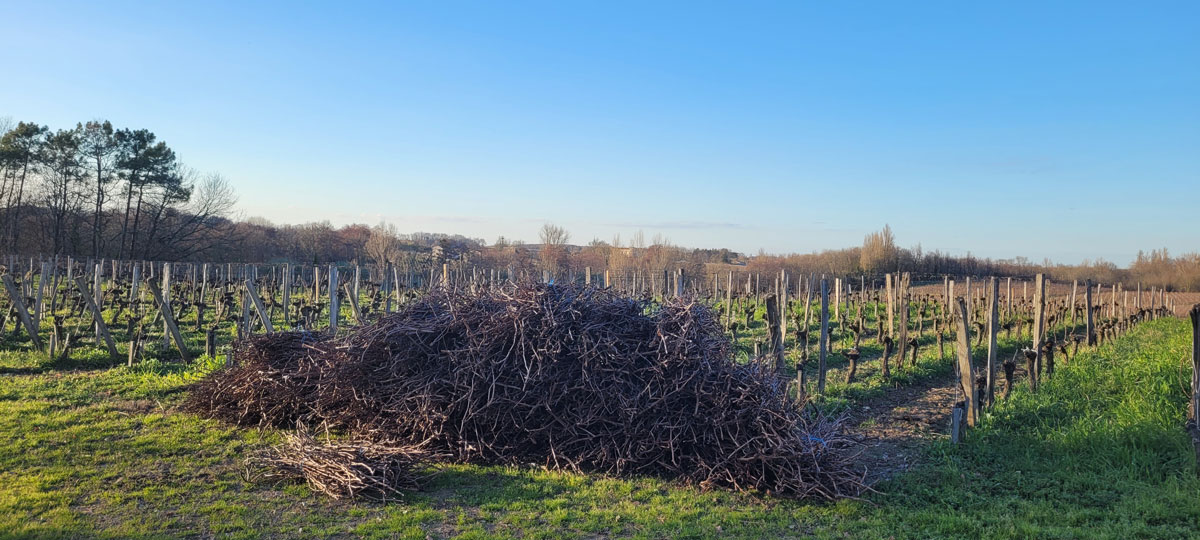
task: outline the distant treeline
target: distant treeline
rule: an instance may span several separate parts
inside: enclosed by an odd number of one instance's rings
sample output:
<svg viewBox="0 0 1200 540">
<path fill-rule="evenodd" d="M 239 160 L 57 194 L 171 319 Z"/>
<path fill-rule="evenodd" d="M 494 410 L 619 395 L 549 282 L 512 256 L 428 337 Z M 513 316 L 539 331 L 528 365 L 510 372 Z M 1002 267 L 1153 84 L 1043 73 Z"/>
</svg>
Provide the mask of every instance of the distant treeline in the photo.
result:
<svg viewBox="0 0 1200 540">
<path fill-rule="evenodd" d="M 278 226 L 261 219 L 238 220 L 231 215 L 237 199 L 229 182 L 217 174 L 202 174 L 181 164 L 173 149 L 147 129 L 116 128 L 108 121 L 91 121 L 57 131 L 36 123 L 0 120 L 0 253 L 105 258 L 219 262 L 291 262 L 319 264 L 350 261 L 409 266 L 464 260 L 479 269 L 502 268 L 537 275 L 544 271 L 553 276 L 579 275 L 587 268 L 623 275 L 655 275 L 682 269 L 690 276 L 709 276 L 730 270 L 771 275 L 785 268 L 794 275 L 874 276 L 887 272 L 910 272 L 917 276 L 955 275 L 1028 277 L 1043 271 L 1057 281 L 1086 280 L 1162 287 L 1184 291 L 1200 291 L 1200 253 L 1171 257 L 1165 249 L 1140 254 L 1128 269 L 1100 260 L 1071 266 L 1022 259 L 996 260 L 899 248 L 889 227 L 867 236 L 861 246 L 806 254 L 746 256 L 726 249 L 684 249 L 659 236 L 647 242 L 640 231 L 628 240 L 594 240 L 583 246 L 571 245 L 569 231 L 547 223 L 535 245 L 499 238 L 489 246 L 483 239 L 432 233 L 400 234 L 394 226 L 357 224 L 337 227 L 325 222 Z"/>
<path fill-rule="evenodd" d="M 228 217 L 236 200 L 229 183 L 217 174 L 203 174 L 180 164 L 174 150 L 147 129 L 115 128 L 110 122 L 101 120 L 77 124 L 74 128 L 53 130 L 37 123 L 0 120 L 0 250 L 9 253 L 68 254 L 108 258 L 185 259 L 215 255 L 215 249 L 228 240 L 231 229 Z"/>
<path fill-rule="evenodd" d="M 749 272 L 769 277 L 784 269 L 794 276 L 813 274 L 835 276 L 879 276 L 888 272 L 909 272 L 921 279 L 944 275 L 1031 278 L 1040 272 L 1059 282 L 1092 280 L 1097 283 L 1155 286 L 1178 291 L 1200 291 L 1200 253 L 1173 257 L 1164 249 L 1140 254 L 1128 269 L 1100 260 L 1074 265 L 1035 263 L 1024 258 L 997 260 L 970 256 L 952 256 L 941 252 L 896 247 L 890 227 L 867 236 L 862 246 L 803 254 L 773 255 L 762 253 L 749 256 L 726 249 L 697 249 L 678 247 L 659 235 L 647 243 L 640 232 L 624 242 L 618 237 L 608 241 L 595 239 L 584 245 L 571 245 L 569 232 L 552 225 L 544 226 L 536 245 L 500 238 L 489 245 L 482 239 L 431 233 L 399 234 L 393 225 L 349 225 L 336 229 L 327 222 L 299 225 L 275 226 L 258 219 L 235 224 L 237 242 L 228 246 L 237 252 L 236 260 L 251 261 L 266 260 L 308 262 L 354 261 L 402 266 L 436 264 L 447 261 L 464 261 L 482 271 L 495 268 L 539 276 L 544 269 L 552 277 L 581 276 L 588 267 L 597 275 L 608 269 L 615 280 L 634 274 L 657 275 L 682 269 L 688 276 L 727 279 L 730 269 L 743 277 Z"/>
</svg>

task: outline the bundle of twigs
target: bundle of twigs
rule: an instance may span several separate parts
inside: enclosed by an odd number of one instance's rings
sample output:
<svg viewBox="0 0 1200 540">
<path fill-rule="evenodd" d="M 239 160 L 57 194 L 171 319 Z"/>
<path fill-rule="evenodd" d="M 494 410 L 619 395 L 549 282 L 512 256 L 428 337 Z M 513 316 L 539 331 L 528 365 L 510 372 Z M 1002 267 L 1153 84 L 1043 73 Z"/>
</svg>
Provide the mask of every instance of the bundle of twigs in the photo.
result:
<svg viewBox="0 0 1200 540">
<path fill-rule="evenodd" d="M 422 478 L 417 468 L 428 459 L 426 453 L 414 447 L 393 447 L 365 441 L 335 442 L 319 442 L 302 429 L 292 434 L 288 434 L 284 443 L 267 449 L 251 457 L 248 461 L 252 476 L 270 480 L 305 480 L 312 489 L 336 499 L 359 497 L 385 500 L 402 498 L 402 491 L 417 489 Z"/>
<path fill-rule="evenodd" d="M 394 314 L 337 339 L 309 334 L 281 334 L 255 338 L 237 349 L 237 367 L 218 372 L 194 389 L 187 405 L 192 411 L 246 425 L 291 426 L 295 421 L 318 422 L 355 437 L 387 445 L 416 444 L 467 463 L 540 463 L 554 468 L 666 476 L 706 486 L 719 485 L 789 496 L 830 498 L 857 495 L 863 487 L 863 471 L 856 469 L 838 421 L 811 415 L 786 393 L 786 384 L 761 365 L 734 363 L 729 342 L 712 310 L 698 302 L 672 301 L 662 304 L 624 297 L 607 290 L 567 286 L 523 285 L 468 292 L 435 291 Z"/>
<path fill-rule="evenodd" d="M 197 383 L 190 393 L 186 407 L 198 413 L 239 424 L 283 427 L 296 425 L 298 421 L 308 420 L 299 416 L 309 410 L 309 404 L 319 391 L 316 385 L 327 372 L 329 355 L 334 351 L 328 335 L 308 332 L 287 332 L 261 335 L 236 343 L 234 352 L 235 366 L 228 366 Z"/>
</svg>

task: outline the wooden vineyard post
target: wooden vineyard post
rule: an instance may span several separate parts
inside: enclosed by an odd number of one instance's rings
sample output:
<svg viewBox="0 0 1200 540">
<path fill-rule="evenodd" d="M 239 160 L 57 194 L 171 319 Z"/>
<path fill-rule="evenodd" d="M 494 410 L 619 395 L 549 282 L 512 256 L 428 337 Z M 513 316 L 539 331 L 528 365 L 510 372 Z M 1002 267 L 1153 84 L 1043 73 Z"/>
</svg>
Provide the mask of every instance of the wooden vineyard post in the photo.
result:
<svg viewBox="0 0 1200 540">
<path fill-rule="evenodd" d="M 191 362 L 183 338 L 177 326 L 170 308 L 163 294 L 158 287 L 153 281 L 147 281 L 148 288 L 152 295 L 154 300 L 160 311 L 169 335 L 176 345 L 181 355 L 181 359 L 186 363 Z"/>
<path fill-rule="evenodd" d="M 801 361 L 806 363 L 809 358 L 810 329 L 811 325 L 813 297 L 815 293 L 813 286 L 815 275 L 810 274 L 807 280 L 804 308 L 805 315 L 803 324 L 801 328 L 802 344 L 800 344 L 801 348 Z"/>
<path fill-rule="evenodd" d="M 1193 372 L 1192 371 L 1191 406 L 1189 409 L 1189 415 L 1194 426 L 1200 429 L 1200 304 L 1196 304 L 1191 309 L 1189 315 L 1192 328 L 1192 341 L 1191 356 Z"/>
<path fill-rule="evenodd" d="M 1117 284 L 1113 284 L 1111 287 L 1110 303 L 1109 310 L 1109 319 L 1115 319 L 1117 315 L 1117 304 L 1116 300 L 1118 289 Z"/>
<path fill-rule="evenodd" d="M 243 285 L 241 289 L 240 299 L 241 305 L 241 315 L 238 321 L 237 330 L 238 328 L 237 339 L 241 340 L 252 335 L 253 329 L 250 317 L 251 313 L 251 304 L 248 292 Z"/>
<path fill-rule="evenodd" d="M 290 303 L 291 281 L 291 271 L 289 263 L 284 263 L 283 267 L 281 284 L 282 290 L 282 301 L 285 329 L 290 323 Z M 390 306 L 390 297 L 387 298 Z"/>
<path fill-rule="evenodd" d="M 843 286 L 841 278 L 835 278 L 834 283 L 834 307 L 832 317 L 836 320 L 840 320 L 841 308 L 841 294 Z"/>
<path fill-rule="evenodd" d="M 132 281 L 128 300 L 131 305 L 133 305 L 137 299 L 140 286 L 141 276 L 141 264 L 135 262 L 132 267 Z"/>
<path fill-rule="evenodd" d="M 967 276 L 965 280 L 964 289 L 964 294 L 968 309 L 967 314 L 968 318 L 967 322 L 970 327 L 974 321 L 973 318 L 974 313 L 973 310 L 973 306 L 971 286 L 971 277 Z"/>
<path fill-rule="evenodd" d="M 338 273 L 336 265 L 330 265 L 328 273 L 328 289 L 330 298 L 329 303 L 330 314 L 329 319 L 329 329 L 331 333 L 336 333 L 338 323 L 340 307 L 338 301 Z"/>
<path fill-rule="evenodd" d="M 895 336 L 894 329 L 894 313 L 895 315 L 894 301 L 893 274 L 889 273 L 885 275 L 885 279 L 887 311 L 887 334 L 890 338 Z"/>
<path fill-rule="evenodd" d="M 789 303 L 788 294 L 789 290 L 788 279 L 786 275 L 786 271 L 781 271 L 781 290 L 779 310 L 780 314 L 780 318 L 781 338 L 780 342 L 781 350 L 785 350 L 784 348 L 788 327 L 788 317 L 789 313 L 788 308 Z M 781 353 L 781 367 L 783 363 Z"/>
<path fill-rule="evenodd" d="M 349 283 L 344 285 L 344 289 L 347 294 L 348 299 L 351 309 L 351 313 L 354 317 L 355 324 L 363 324 L 357 300 L 357 296 L 353 292 Z"/>
<path fill-rule="evenodd" d="M 999 283 L 993 276 L 990 280 L 991 293 L 989 302 L 988 319 L 988 346 L 986 392 L 986 406 L 991 407 L 994 402 L 995 384 L 998 349 L 997 342 L 998 322 L 998 303 Z"/>
<path fill-rule="evenodd" d="M 399 287 L 399 283 L 394 279 L 395 271 L 390 261 L 385 264 L 381 278 L 383 285 L 381 291 L 384 301 L 384 313 L 391 313 L 393 309 L 393 290 Z M 492 273 L 492 279 L 488 281 L 490 286 L 495 283 L 495 271 L 493 268 Z"/>
<path fill-rule="evenodd" d="M 33 321 L 36 327 L 40 327 L 41 321 L 43 317 L 43 301 L 46 288 L 46 282 L 49 278 L 50 268 L 50 263 L 43 262 L 40 267 L 39 281 L 34 306 L 34 312 Z M 53 290 L 50 294 L 54 294 Z"/>
<path fill-rule="evenodd" d="M 733 319 L 733 309 L 732 305 L 733 295 L 733 270 L 729 271 L 726 294 L 726 313 L 727 327 L 732 327 Z"/>
<path fill-rule="evenodd" d="M 968 426 L 975 427 L 978 417 L 978 398 L 971 358 L 969 335 L 968 313 L 966 303 L 962 298 L 957 298 L 956 302 L 958 313 L 957 320 L 957 343 L 958 367 L 961 388 L 966 399 L 966 418 Z"/>
<path fill-rule="evenodd" d="M 827 362 L 827 345 L 829 338 L 828 326 L 829 320 L 829 305 L 828 282 L 824 277 L 821 281 L 821 316 L 819 344 L 817 392 L 822 395 L 824 394 L 826 378 Z"/>
<path fill-rule="evenodd" d="M 1012 281 L 1012 277 L 1007 277 L 1006 309 L 1007 313 L 1006 314 L 1007 318 L 1011 320 L 1013 313 L 1013 302 Z"/>
<path fill-rule="evenodd" d="M 312 302 L 315 306 L 319 300 L 320 290 L 320 270 L 319 266 L 314 265 L 313 272 L 313 279 Z"/>
<path fill-rule="evenodd" d="M 899 276 L 899 285 L 896 292 L 897 296 L 896 302 L 899 312 L 899 353 L 897 366 L 902 366 L 908 349 L 909 284 L 910 280 L 910 274 L 906 272 Z M 913 368 L 916 364 L 915 356 L 912 361 Z"/>
<path fill-rule="evenodd" d="M 776 373 L 781 373 L 784 368 L 784 360 L 783 337 L 782 328 L 780 322 L 781 312 L 778 299 L 776 295 L 772 294 L 767 297 L 766 302 L 766 313 L 768 321 L 770 356 Z"/>
<path fill-rule="evenodd" d="M 961 404 L 957 404 L 952 408 L 951 421 L 951 443 L 958 444 L 961 440 L 963 429 L 963 424 L 965 412 L 963 407 Z"/>
<path fill-rule="evenodd" d="M 1086 327 L 1086 343 L 1090 346 L 1095 344 L 1095 334 L 1092 305 L 1092 284 L 1090 278 L 1085 285 L 1085 305 L 1086 315 L 1085 319 Z"/>
<path fill-rule="evenodd" d="M 93 301 L 99 309 L 102 309 L 103 301 L 103 284 L 102 277 L 103 265 L 100 263 L 96 263 L 94 269 Z M 102 317 L 99 317 L 94 327 L 95 339 L 98 344 L 101 340 L 100 329 L 100 324 L 102 324 Z"/>
<path fill-rule="evenodd" d="M 1029 376 L 1031 390 L 1037 391 L 1042 362 L 1041 355 L 1042 344 L 1044 337 L 1045 323 L 1046 291 L 1044 274 L 1038 273 L 1035 277 L 1034 304 L 1035 314 L 1032 341 L 1035 356 L 1033 367 Z"/>
<path fill-rule="evenodd" d="M 245 279 L 246 292 L 260 318 L 267 333 L 273 333 L 274 331 L 270 316 L 257 292 L 253 279 Z M 246 321 L 247 329 L 249 329 L 249 321 Z"/>
<path fill-rule="evenodd" d="M 1076 323 L 1077 319 L 1076 315 L 1077 297 L 1078 279 L 1073 281 L 1070 299 L 1070 315 L 1071 313 L 1070 323 L 1073 328 Z"/>
<path fill-rule="evenodd" d="M 23 301 L 21 292 L 14 282 L 10 274 L 5 274 L 2 279 L 5 287 L 10 297 L 11 302 L 18 315 L 21 322 L 25 327 L 35 348 L 39 352 L 43 350 L 43 346 L 38 334 L 37 328 L 33 323 Z"/>
<path fill-rule="evenodd" d="M 402 295 L 401 291 L 402 289 L 400 284 L 399 271 L 398 267 L 392 267 L 391 272 L 393 284 L 393 294 L 389 296 L 389 302 L 394 294 L 397 309 L 402 305 L 401 296 Z M 411 283 L 406 285 L 406 287 L 411 286 Z"/>
<path fill-rule="evenodd" d="M 94 317 L 97 329 L 110 355 L 113 359 L 117 359 L 119 354 L 114 341 L 105 322 L 104 322 L 102 313 L 89 294 L 90 292 L 85 281 L 81 276 L 76 278 L 76 284 L 86 305 Z"/>
<path fill-rule="evenodd" d="M 199 301 L 203 303 L 207 295 L 209 284 L 209 276 L 210 274 L 209 263 L 204 263 L 201 265 L 200 276 L 201 281 L 200 286 L 200 294 Z"/>
<path fill-rule="evenodd" d="M 350 291 L 353 298 L 357 299 L 360 291 L 361 273 L 361 267 L 357 264 L 355 264 L 354 269 L 354 278 L 352 290 Z"/>
<path fill-rule="evenodd" d="M 205 330 L 205 345 L 204 347 L 205 355 L 211 358 L 216 356 L 216 346 L 215 327 L 210 327 Z"/>
</svg>

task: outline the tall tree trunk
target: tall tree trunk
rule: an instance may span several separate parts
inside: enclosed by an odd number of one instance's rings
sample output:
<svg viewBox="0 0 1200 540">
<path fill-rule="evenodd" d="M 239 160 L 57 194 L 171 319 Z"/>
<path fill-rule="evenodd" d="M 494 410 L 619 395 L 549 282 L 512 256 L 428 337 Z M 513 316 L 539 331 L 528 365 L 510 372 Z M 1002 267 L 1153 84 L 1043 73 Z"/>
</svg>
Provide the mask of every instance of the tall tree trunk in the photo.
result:
<svg viewBox="0 0 1200 540">
<path fill-rule="evenodd" d="M 118 259 L 123 259 L 125 255 L 126 240 L 133 192 L 133 180 L 136 176 L 136 173 L 130 175 L 129 185 L 127 187 L 127 194 L 124 215 L 120 237 L 120 244 L 118 252 Z"/>
<path fill-rule="evenodd" d="M 135 255 L 136 251 L 136 245 L 140 220 L 140 210 L 142 205 L 144 193 L 144 185 L 143 187 L 139 187 L 136 208 L 135 206 L 134 220 L 131 233 L 130 250 L 129 252 L 131 257 Z"/>
<path fill-rule="evenodd" d="M 102 211 L 104 200 L 103 186 L 102 167 L 103 161 L 101 157 L 97 155 L 96 160 L 96 197 L 95 212 L 93 222 L 93 237 L 92 241 L 93 247 L 93 257 L 98 259 L 100 257 L 101 231 Z"/>
<path fill-rule="evenodd" d="M 4 203 L 4 222 L 0 231 L 0 250 L 9 251 L 7 241 L 8 220 L 10 216 L 13 186 L 10 181 L 15 182 L 16 171 L 5 168 L 0 175 L 0 198 Z"/>
<path fill-rule="evenodd" d="M 17 244 L 16 231 L 19 226 L 20 216 L 20 212 L 23 196 L 23 190 L 28 170 L 28 159 L 23 167 L 16 193 L 16 199 L 11 211 L 13 219 L 11 220 L 9 228 L 10 242 L 11 249 L 15 252 L 19 252 L 19 247 Z"/>
</svg>

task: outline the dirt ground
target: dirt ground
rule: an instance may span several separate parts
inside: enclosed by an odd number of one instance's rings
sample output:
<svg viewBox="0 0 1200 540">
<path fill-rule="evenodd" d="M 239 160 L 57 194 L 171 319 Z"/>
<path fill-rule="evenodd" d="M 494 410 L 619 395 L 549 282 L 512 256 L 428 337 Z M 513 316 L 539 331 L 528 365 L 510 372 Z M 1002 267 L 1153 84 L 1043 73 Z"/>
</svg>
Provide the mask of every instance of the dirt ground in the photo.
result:
<svg viewBox="0 0 1200 540">
<path fill-rule="evenodd" d="M 852 436 L 862 445 L 860 459 L 867 467 L 869 484 L 874 484 L 911 468 L 919 455 L 921 446 L 932 440 L 949 437 L 950 412 L 955 402 L 962 399 L 953 378 L 945 378 L 928 385 L 899 388 L 858 407 L 849 414 Z"/>
</svg>

